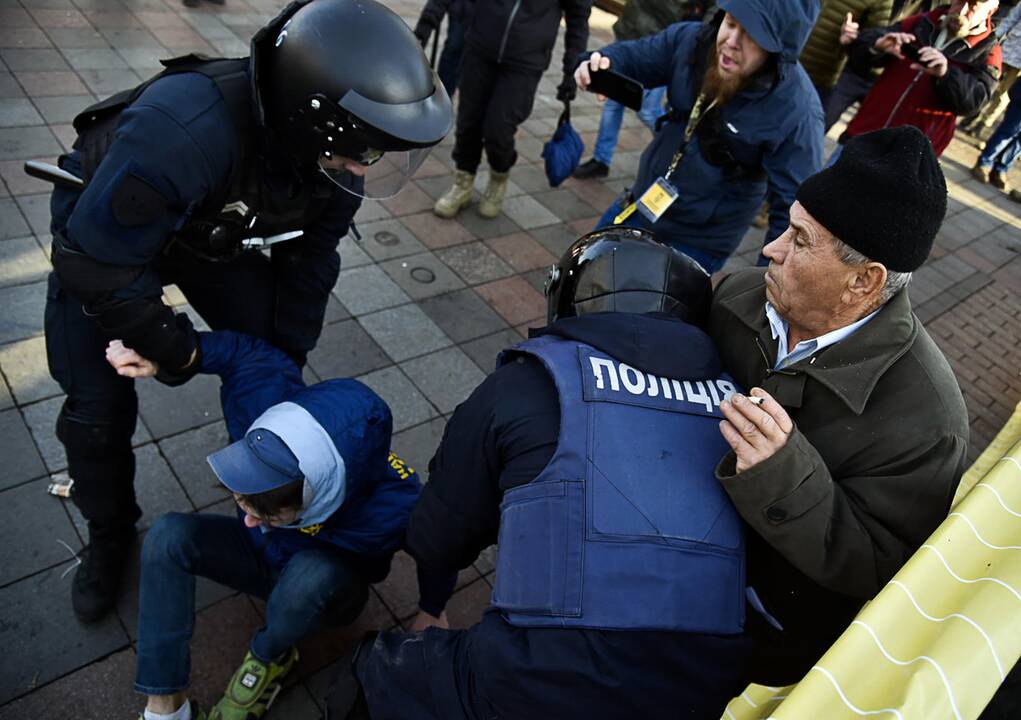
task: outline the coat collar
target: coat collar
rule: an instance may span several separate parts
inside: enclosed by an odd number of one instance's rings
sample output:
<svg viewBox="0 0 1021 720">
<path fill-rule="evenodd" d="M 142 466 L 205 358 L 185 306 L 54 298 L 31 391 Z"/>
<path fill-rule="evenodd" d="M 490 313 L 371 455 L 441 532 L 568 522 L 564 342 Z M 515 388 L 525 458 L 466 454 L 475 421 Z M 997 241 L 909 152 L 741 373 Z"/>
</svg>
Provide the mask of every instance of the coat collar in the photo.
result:
<svg viewBox="0 0 1021 720">
<path fill-rule="evenodd" d="M 802 374 L 815 380 L 833 392 L 857 415 L 862 413 L 876 384 L 889 368 L 909 350 L 918 333 L 918 322 L 911 310 L 908 294 L 905 288 L 884 305 L 873 319 L 850 337 L 784 369 L 783 373 L 789 375 Z M 754 286 L 721 301 L 721 305 L 733 314 L 758 335 L 758 342 L 763 351 L 771 355 L 767 367 L 775 360 L 777 344 L 772 336 L 765 313 L 765 284 L 760 280 Z"/>
</svg>

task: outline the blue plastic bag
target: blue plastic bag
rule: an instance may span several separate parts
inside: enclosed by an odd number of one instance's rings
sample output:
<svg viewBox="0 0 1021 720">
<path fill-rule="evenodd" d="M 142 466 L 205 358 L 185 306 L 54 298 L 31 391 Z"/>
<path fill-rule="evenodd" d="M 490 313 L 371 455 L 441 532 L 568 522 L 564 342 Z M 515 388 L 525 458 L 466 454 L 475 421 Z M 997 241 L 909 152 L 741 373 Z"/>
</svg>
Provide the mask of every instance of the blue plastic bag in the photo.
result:
<svg viewBox="0 0 1021 720">
<path fill-rule="evenodd" d="M 584 145 L 579 135 L 570 124 L 570 105 L 565 102 L 565 108 L 559 119 L 557 128 L 552 138 L 544 144 L 542 155 L 545 162 L 545 171 L 551 187 L 557 187 L 572 174 L 579 164 L 584 150 Z"/>
</svg>

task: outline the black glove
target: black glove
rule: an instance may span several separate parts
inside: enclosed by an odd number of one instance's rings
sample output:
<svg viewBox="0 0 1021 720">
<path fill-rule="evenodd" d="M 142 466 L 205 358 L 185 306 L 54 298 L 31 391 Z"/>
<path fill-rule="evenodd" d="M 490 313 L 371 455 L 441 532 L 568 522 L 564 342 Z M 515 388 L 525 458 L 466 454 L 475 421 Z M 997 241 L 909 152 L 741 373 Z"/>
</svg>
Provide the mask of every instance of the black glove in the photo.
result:
<svg viewBox="0 0 1021 720">
<path fill-rule="evenodd" d="M 177 369 L 171 369 L 161 363 L 155 376 L 156 380 L 170 387 L 174 387 L 184 384 L 197 374 L 202 365 L 202 352 L 198 334 L 194 329 L 188 317 L 183 314 L 178 314 L 175 320 L 182 329 L 186 327 L 192 337 L 195 347 L 193 358 L 185 367 Z"/>
<path fill-rule="evenodd" d="M 561 84 L 557 87 L 557 92 L 556 97 L 557 101 L 567 103 L 572 101 L 576 98 L 577 87 L 573 75 L 566 76 Z"/>
</svg>

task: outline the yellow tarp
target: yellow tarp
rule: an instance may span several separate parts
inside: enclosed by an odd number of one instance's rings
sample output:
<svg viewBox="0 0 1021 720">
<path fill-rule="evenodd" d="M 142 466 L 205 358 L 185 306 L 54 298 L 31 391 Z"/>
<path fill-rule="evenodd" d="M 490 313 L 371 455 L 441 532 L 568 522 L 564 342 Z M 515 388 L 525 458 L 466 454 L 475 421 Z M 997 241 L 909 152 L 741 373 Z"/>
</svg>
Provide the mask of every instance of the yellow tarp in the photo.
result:
<svg viewBox="0 0 1021 720">
<path fill-rule="evenodd" d="M 907 720 L 976 719 L 1021 654 L 1021 402 L 1008 423 L 963 478 L 951 514 L 885 588 L 865 606 L 846 631 L 798 684 L 783 689 L 753 685 L 729 704 L 723 717 L 729 720 L 815 720 L 838 720 L 874 716 Z"/>
</svg>

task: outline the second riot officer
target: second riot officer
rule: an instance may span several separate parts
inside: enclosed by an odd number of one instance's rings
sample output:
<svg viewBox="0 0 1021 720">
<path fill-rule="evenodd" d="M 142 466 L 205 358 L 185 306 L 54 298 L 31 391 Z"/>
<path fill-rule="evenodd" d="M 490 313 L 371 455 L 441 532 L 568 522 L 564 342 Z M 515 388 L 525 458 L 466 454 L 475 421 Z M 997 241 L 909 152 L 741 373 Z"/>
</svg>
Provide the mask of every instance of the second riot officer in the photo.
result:
<svg viewBox="0 0 1021 720">
<path fill-rule="evenodd" d="M 301 364 L 319 337 L 329 294 L 339 275 L 338 247 L 363 197 L 387 197 L 398 191 L 453 123 L 450 102 L 409 27 L 395 14 L 373 0 L 297 0 L 255 35 L 250 58 L 215 60 L 193 55 L 165 62 L 166 69 L 150 81 L 87 108 L 73 122 L 78 134 L 73 152 L 60 158 L 61 169 L 84 182 L 67 177 L 52 195 L 53 272 L 49 281 L 45 326 L 50 372 L 68 395 L 57 421 L 57 434 L 66 449 L 74 501 L 88 522 L 90 543 L 73 583 L 73 607 L 81 621 L 96 621 L 112 607 L 140 514 L 133 488 L 135 462 L 130 443 L 136 425 L 137 399 L 132 380 L 118 376 L 103 358 L 107 341 L 116 337 L 160 365 L 164 382 L 182 382 L 200 366 L 190 320 L 161 302 L 163 285 L 177 283 L 192 307 L 213 329 L 232 329 L 267 339 Z"/>
</svg>

